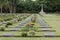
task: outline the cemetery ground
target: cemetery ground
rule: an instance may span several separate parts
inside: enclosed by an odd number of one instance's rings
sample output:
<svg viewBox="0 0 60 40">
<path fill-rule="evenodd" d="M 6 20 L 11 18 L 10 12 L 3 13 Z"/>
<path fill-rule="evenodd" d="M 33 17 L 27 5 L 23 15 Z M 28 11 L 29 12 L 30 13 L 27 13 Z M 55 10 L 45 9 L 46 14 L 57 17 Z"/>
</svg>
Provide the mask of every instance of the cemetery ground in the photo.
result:
<svg viewBox="0 0 60 40">
<path fill-rule="evenodd" d="M 56 14 L 58 13 L 55 14 L 51 14 L 53 13 L 49 14 L 45 14 L 41 15 L 37 14 L 28 14 L 30 13 L 26 14 L 27 13 L 23 14 L 22 13 L 20 14 L 0 14 L 0 40 L 59 40 L 60 38 L 60 30 L 59 32 L 60 28 L 60 14 Z"/>
</svg>

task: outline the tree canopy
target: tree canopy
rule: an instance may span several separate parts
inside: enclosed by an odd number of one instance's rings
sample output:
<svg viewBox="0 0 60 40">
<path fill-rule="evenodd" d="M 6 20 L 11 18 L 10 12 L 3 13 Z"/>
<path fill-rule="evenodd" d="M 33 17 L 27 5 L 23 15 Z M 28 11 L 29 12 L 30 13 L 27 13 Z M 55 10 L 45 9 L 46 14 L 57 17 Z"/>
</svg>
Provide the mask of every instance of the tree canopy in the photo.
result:
<svg viewBox="0 0 60 40">
<path fill-rule="evenodd" d="M 6 13 L 16 13 L 27 12 L 31 12 L 31 13 L 35 12 L 39 12 L 41 9 L 41 2 L 43 1 L 44 5 L 44 11 L 47 12 L 53 12 L 60 11 L 60 0 L 39 0 L 34 1 L 30 0 L 0 0 L 0 12 L 3 13 L 1 12 Z"/>
</svg>

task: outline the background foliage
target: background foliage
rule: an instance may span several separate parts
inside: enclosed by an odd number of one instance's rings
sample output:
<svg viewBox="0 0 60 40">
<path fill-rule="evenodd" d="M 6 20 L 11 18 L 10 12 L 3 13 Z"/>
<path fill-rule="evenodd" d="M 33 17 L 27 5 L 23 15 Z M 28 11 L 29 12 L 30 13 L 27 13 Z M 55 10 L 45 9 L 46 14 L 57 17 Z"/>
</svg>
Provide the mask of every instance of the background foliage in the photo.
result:
<svg viewBox="0 0 60 40">
<path fill-rule="evenodd" d="M 6 13 L 18 13 L 29 12 L 33 13 L 34 12 L 39 12 L 41 9 L 41 1 L 43 1 L 44 5 L 44 11 L 47 12 L 59 12 L 60 10 L 60 0 L 38 0 L 34 1 L 30 0 L 23 1 L 25 0 L 0 0 L 0 12 L 3 13 L 1 12 Z"/>
</svg>

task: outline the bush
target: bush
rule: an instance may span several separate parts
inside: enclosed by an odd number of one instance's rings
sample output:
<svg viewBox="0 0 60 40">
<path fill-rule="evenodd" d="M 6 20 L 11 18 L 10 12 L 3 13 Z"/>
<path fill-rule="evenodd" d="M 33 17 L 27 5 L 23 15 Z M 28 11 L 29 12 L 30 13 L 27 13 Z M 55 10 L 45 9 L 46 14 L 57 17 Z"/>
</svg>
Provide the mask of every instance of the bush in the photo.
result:
<svg viewBox="0 0 60 40">
<path fill-rule="evenodd" d="M 26 27 L 21 30 L 23 31 L 29 31 L 29 28 Z"/>
<path fill-rule="evenodd" d="M 30 20 L 33 21 L 31 22 L 35 23 L 36 19 L 34 18 Z"/>
<path fill-rule="evenodd" d="M 4 19 L 4 21 L 8 21 L 13 19 L 11 18 L 6 18 L 8 19 Z"/>
<path fill-rule="evenodd" d="M 18 21 L 22 21 L 23 20 L 19 18 Z"/>
<path fill-rule="evenodd" d="M 12 23 L 10 22 L 8 22 L 7 25 L 12 25 Z"/>
<path fill-rule="evenodd" d="M 5 25 L 6 28 L 8 28 L 8 25 Z"/>
<path fill-rule="evenodd" d="M 32 20 L 33 23 L 35 23 L 35 20 Z"/>
<path fill-rule="evenodd" d="M 29 28 L 34 26 L 30 24 L 27 24 L 26 27 L 30 27 Z"/>
<path fill-rule="evenodd" d="M 32 26 L 34 26 L 34 23 L 31 23 Z"/>
<path fill-rule="evenodd" d="M 23 37 L 27 37 L 27 33 L 22 33 L 21 36 Z"/>
<path fill-rule="evenodd" d="M 35 28 L 35 27 L 31 30 L 38 31 L 37 29 L 39 28 Z"/>
<path fill-rule="evenodd" d="M 27 17 L 22 17 L 25 19 Z"/>
<path fill-rule="evenodd" d="M 6 30 L 2 27 L 0 29 L 2 31 Z"/>
<path fill-rule="evenodd" d="M 35 36 L 35 31 L 29 31 L 30 36 Z"/>
<path fill-rule="evenodd" d="M 3 21 L 3 19 L 0 20 L 2 23 Z"/>
</svg>

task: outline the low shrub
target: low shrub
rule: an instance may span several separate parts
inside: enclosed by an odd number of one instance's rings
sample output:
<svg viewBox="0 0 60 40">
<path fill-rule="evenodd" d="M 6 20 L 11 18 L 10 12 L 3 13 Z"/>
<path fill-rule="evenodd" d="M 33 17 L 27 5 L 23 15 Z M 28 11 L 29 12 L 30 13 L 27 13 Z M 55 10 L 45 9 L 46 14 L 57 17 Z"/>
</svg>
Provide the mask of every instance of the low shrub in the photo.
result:
<svg viewBox="0 0 60 40">
<path fill-rule="evenodd" d="M 25 19 L 27 17 L 22 17 Z"/>
<path fill-rule="evenodd" d="M 30 20 L 34 23 L 36 22 L 36 19 L 34 18 Z"/>
<path fill-rule="evenodd" d="M 32 26 L 34 26 L 34 23 L 31 23 Z"/>
<path fill-rule="evenodd" d="M 30 36 L 35 36 L 35 32 L 33 31 L 29 31 Z"/>
<path fill-rule="evenodd" d="M 6 28 L 2 27 L 1 26 L 0 31 L 4 31 L 5 29 Z"/>
<path fill-rule="evenodd" d="M 18 21 L 22 21 L 23 20 L 19 18 Z"/>
<path fill-rule="evenodd" d="M 8 22 L 7 25 L 12 25 L 12 23 L 10 22 Z"/>
<path fill-rule="evenodd" d="M 21 30 L 23 31 L 29 31 L 29 28 L 26 27 Z"/>
<path fill-rule="evenodd" d="M 0 20 L 2 23 L 3 21 L 4 20 Z"/>
<path fill-rule="evenodd" d="M 27 37 L 28 36 L 27 33 L 22 33 L 21 36 L 23 37 Z"/>
<path fill-rule="evenodd" d="M 8 25 L 5 25 L 6 28 L 8 28 Z"/>
<path fill-rule="evenodd" d="M 29 24 L 28 24 L 25 26 L 30 28 L 34 26 L 33 25 Z"/>
<path fill-rule="evenodd" d="M 8 19 L 4 19 L 4 21 L 8 21 L 13 19 L 11 18 L 6 18 Z"/>
</svg>

